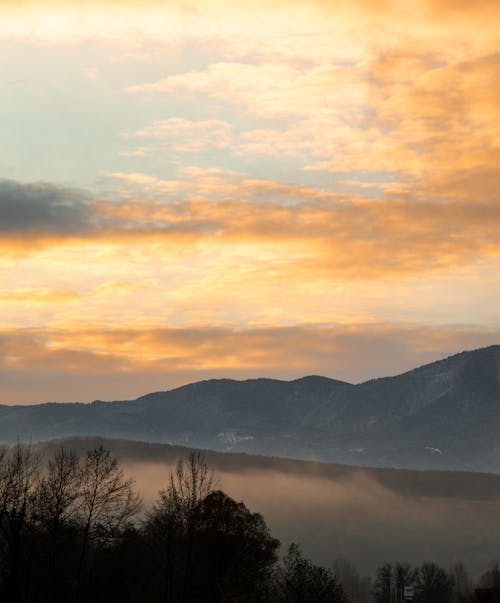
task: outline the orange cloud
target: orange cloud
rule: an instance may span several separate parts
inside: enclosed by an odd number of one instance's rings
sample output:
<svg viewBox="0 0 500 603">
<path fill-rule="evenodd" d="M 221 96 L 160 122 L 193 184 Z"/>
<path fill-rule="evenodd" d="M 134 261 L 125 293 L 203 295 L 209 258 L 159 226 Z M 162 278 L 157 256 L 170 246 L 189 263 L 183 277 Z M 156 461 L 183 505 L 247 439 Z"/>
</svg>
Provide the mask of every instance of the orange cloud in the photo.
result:
<svg viewBox="0 0 500 603">
<path fill-rule="evenodd" d="M 500 330 L 465 327 L 438 328 L 383 324 L 360 324 L 353 326 L 311 327 L 304 325 L 282 328 L 231 329 L 219 328 L 174 329 L 170 328 L 61 331 L 30 330 L 6 331 L 0 334 L 0 374 L 9 376 L 2 394 L 3 402 L 15 402 L 7 397 L 9 381 L 14 385 L 17 377 L 27 379 L 24 391 L 25 402 L 39 400 L 87 400 L 111 391 L 114 397 L 130 397 L 159 388 L 164 389 L 202 378 L 233 376 L 239 378 L 271 375 L 288 379 L 314 373 L 354 381 L 406 370 L 447 355 L 463 347 L 480 346 L 498 343 Z M 69 389 L 71 380 L 79 385 L 78 389 Z"/>
<path fill-rule="evenodd" d="M 264 181 L 243 179 L 239 184 L 223 185 L 222 192 L 247 197 L 247 200 L 227 199 L 213 202 L 203 198 L 167 203 L 148 201 L 136 201 L 127 205 L 108 208 L 116 218 L 132 218 L 145 226 L 145 230 L 132 229 L 129 235 L 137 237 L 165 236 L 167 240 L 171 232 L 187 232 L 210 245 L 221 246 L 247 242 L 256 246 L 268 242 L 275 247 L 278 258 L 280 245 L 295 244 L 303 259 L 288 258 L 293 271 L 303 263 L 317 275 L 319 269 L 325 270 L 332 276 L 377 277 L 393 272 L 414 274 L 420 271 L 446 269 L 453 265 L 462 265 L 480 257 L 499 257 L 500 249 L 500 214 L 497 202 L 486 201 L 471 203 L 467 201 L 440 202 L 393 199 L 386 200 L 334 195 L 320 190 Z M 298 198 L 301 202 L 291 205 L 279 204 L 280 196 L 284 199 Z M 260 196 L 264 199 L 274 197 L 276 201 L 257 202 Z M 293 251 L 289 248 L 283 248 L 283 258 Z"/>
<path fill-rule="evenodd" d="M 117 124 L 118 157 L 100 172 L 108 175 L 105 197 L 45 184 L 0 183 L 0 265 L 2 279 L 0 328 L 25 327 L 25 331 L 8 331 L 1 341 L 3 391 L 49 392 L 61 366 L 61 397 L 76 386 L 91 396 L 85 372 L 95 377 L 95 395 L 111 390 L 113 381 L 146 390 L 163 382 L 166 373 L 175 383 L 205 375 L 258 375 L 265 369 L 274 374 L 339 370 L 344 376 L 355 375 L 354 364 L 377 362 L 379 354 L 363 352 L 383 349 L 380 370 L 405 359 L 425 358 L 497 337 L 479 328 L 442 329 L 386 325 L 392 323 L 498 323 L 500 249 L 499 177 L 500 119 L 498 26 L 500 5 L 496 0 L 327 1 L 266 3 L 195 0 L 191 4 L 106 0 L 1 3 L 0 39 L 67 45 L 81 43 L 68 56 L 79 57 L 75 73 L 91 78 L 92 95 L 122 91 L 134 125 Z M 244 165 L 245 174 L 222 167 L 195 167 L 219 160 L 226 166 Z M 179 162 L 176 174 L 164 170 L 164 159 Z M 162 108 L 143 121 L 145 105 Z M 85 54 L 98 41 L 104 55 Z"/>
<path fill-rule="evenodd" d="M 21 303 L 30 305 L 35 304 L 58 303 L 75 301 L 80 299 L 80 295 L 74 291 L 68 290 L 61 290 L 45 287 L 41 288 L 16 288 L 9 290 L 4 289 L 0 291 L 0 305 Z"/>
<path fill-rule="evenodd" d="M 135 252 L 150 260 L 166 253 L 179 257 L 198 256 L 202 266 L 206 260 L 206 252 L 217 253 L 211 271 L 219 260 L 226 270 L 231 267 L 231 250 L 243 250 L 248 263 L 262 255 L 275 273 L 286 278 L 294 273 L 307 281 L 314 280 L 381 278 L 393 275 L 411 276 L 465 267 L 479 260 L 494 260 L 500 257 L 500 210 L 494 197 L 483 196 L 472 202 L 465 198 L 446 202 L 425 200 L 418 186 L 414 197 L 403 190 L 403 196 L 394 195 L 386 199 L 333 193 L 316 188 L 253 178 L 232 172 L 188 169 L 183 179 L 165 181 L 145 174 L 112 174 L 112 176 L 133 185 L 137 195 L 142 188 L 159 200 L 134 199 L 118 202 L 92 201 L 85 205 L 87 225 L 69 238 L 63 230 L 58 238 L 51 224 L 47 226 L 49 233 L 44 235 L 43 224 L 34 240 L 22 238 L 23 224 L 16 226 L 21 231 L 14 237 L 8 232 L 0 236 L 0 245 L 12 253 L 17 249 L 40 254 L 40 248 L 64 245 L 66 249 L 85 247 L 109 258 L 121 255 L 130 259 Z M 488 185 L 493 196 L 495 178 L 490 183 L 485 178 L 474 186 L 479 191 Z M 388 183 L 389 189 L 397 193 L 397 183 Z M 240 271 L 235 260 L 232 270 L 236 275 Z"/>
<path fill-rule="evenodd" d="M 366 171 L 375 174 L 389 172 L 414 182 L 413 191 L 423 196 L 436 195 L 446 198 L 476 198 L 480 187 L 481 199 L 493 197 L 498 181 L 500 126 L 500 99 L 496 83 L 500 77 L 497 51 L 465 58 L 461 52 L 456 57 L 443 55 L 439 48 L 428 49 L 422 41 L 410 44 L 401 44 L 390 50 L 380 49 L 375 57 L 362 63 L 342 65 L 326 64 L 298 68 L 285 63 L 215 63 L 202 70 L 173 75 L 156 82 L 132 86 L 130 92 L 159 92 L 171 95 L 202 93 L 260 117 L 288 119 L 286 128 L 261 128 L 246 131 L 232 140 L 230 149 L 236 156 L 261 155 L 302 157 L 305 170 L 326 170 L 336 172 Z M 473 174 L 472 179 L 462 178 L 463 171 Z"/>
</svg>

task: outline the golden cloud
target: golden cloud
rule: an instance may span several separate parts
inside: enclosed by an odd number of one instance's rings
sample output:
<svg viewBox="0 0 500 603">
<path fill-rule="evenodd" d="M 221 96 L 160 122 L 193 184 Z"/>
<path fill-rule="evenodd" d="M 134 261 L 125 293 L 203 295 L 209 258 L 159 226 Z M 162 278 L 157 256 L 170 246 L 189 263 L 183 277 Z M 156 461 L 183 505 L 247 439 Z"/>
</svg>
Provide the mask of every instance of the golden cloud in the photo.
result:
<svg viewBox="0 0 500 603">
<path fill-rule="evenodd" d="M 413 368 L 417 365 L 443 357 L 460 348 L 498 343 L 500 330 L 469 327 L 444 328 L 383 324 L 360 324 L 347 326 L 317 326 L 297 325 L 292 327 L 241 329 L 216 328 L 92 329 L 74 331 L 32 330 L 5 331 L 0 334 L 0 374 L 9 371 L 10 379 L 18 375 L 39 386 L 43 383 L 40 391 L 27 390 L 36 400 L 60 399 L 55 384 L 61 385 L 66 396 L 68 389 L 67 381 L 73 380 L 80 385 L 70 399 L 86 399 L 99 396 L 102 391 L 114 391 L 114 397 L 145 393 L 154 387 L 178 385 L 202 378 L 229 376 L 241 378 L 271 374 L 291 379 L 313 372 L 337 378 L 355 381 Z M 94 376 L 100 392 L 88 376 Z M 81 376 L 86 376 L 86 386 Z"/>
<path fill-rule="evenodd" d="M 46 287 L 40 288 L 16 288 L 8 290 L 4 289 L 0 291 L 0 306 L 11 304 L 16 304 L 20 303 L 29 305 L 36 304 L 56 303 L 76 301 L 80 299 L 80 295 L 76 291 L 54 289 Z"/>
<path fill-rule="evenodd" d="M 81 377 L 87 370 L 107 392 L 111 386 L 106 371 L 146 383 L 146 374 L 158 384 L 167 370 L 174 381 L 212 374 L 261 374 L 263 366 L 280 373 L 336 368 L 348 376 L 355 358 L 369 360 L 362 350 L 390 349 L 389 340 L 396 342 L 397 353 L 382 354 L 384 366 L 398 366 L 398 353 L 414 361 L 416 348 L 427 358 L 474 342 L 487 343 L 497 335 L 478 330 L 386 326 L 385 321 L 470 322 L 495 323 L 500 255 L 499 165 L 500 115 L 498 26 L 500 5 L 496 0 L 329 1 L 264 3 L 199 0 L 189 3 L 95 1 L 1 2 L 0 39 L 66 44 L 99 44 L 108 54 L 93 62 L 81 61 L 78 73 L 92 77 L 92 94 L 99 95 L 105 85 L 127 87 L 126 103 L 141 104 L 148 95 L 167 95 L 172 102 L 141 127 L 120 125 L 122 157 L 108 176 L 117 190 L 103 198 L 54 186 L 0 183 L 1 328 L 25 327 L 26 331 L 9 331 L 0 342 L 6 378 L 38 385 L 60 368 L 87 392 L 90 386 Z M 155 63 L 142 80 L 125 82 L 114 70 L 120 61 L 136 61 Z M 225 154 L 224 165 L 256 166 L 254 174 L 186 165 L 189 152 L 200 156 L 203 164 Z M 295 181 L 329 183 L 329 188 L 281 181 L 271 175 L 277 158 L 293 171 Z M 175 176 L 144 167 L 146 158 L 154 153 L 157 161 L 180 161 Z M 196 46 L 189 61 L 169 62 L 174 47 L 187 55 Z M 188 114 L 182 114 L 181 100 L 194 103 Z M 210 62 L 198 59 L 202 45 Z M 317 326 L 341 321 L 343 328 Z M 373 333 L 373 348 L 362 333 Z M 219 325 L 211 330 L 188 325 Z"/>
<path fill-rule="evenodd" d="M 22 224 L 14 238 L 10 232 L 0 234 L 0 245 L 11 252 L 40 254 L 40 249 L 61 246 L 66 249 L 86 247 L 91 255 L 93 249 L 110 257 L 122 254 L 130 259 L 132 254 L 151 260 L 166 252 L 172 257 L 199 256 L 201 263 L 208 251 L 215 253 L 214 262 L 221 261 L 226 269 L 231 265 L 231 254 L 243 252 L 250 263 L 263 254 L 274 272 L 285 277 L 294 273 L 305 279 L 358 279 L 423 274 L 463 267 L 479 260 L 492 260 L 500 258 L 500 208 L 494 196 L 496 176 L 469 183 L 479 194 L 474 202 L 459 193 L 455 201 L 425 200 L 418 188 L 415 195 L 392 195 L 387 199 L 345 194 L 337 194 L 316 188 L 253 178 L 232 172 L 190 169 L 184 179 L 165 181 L 141 173 L 111 174 L 115 178 L 127 182 L 137 194 L 141 189 L 156 196 L 158 200 L 133 197 L 129 201 L 115 202 L 95 201 L 87 203 L 85 211 L 88 218 L 81 232 L 68 237 L 65 233 L 44 233 L 42 227 L 26 240 L 22 236 Z M 439 173 L 431 186 L 438 190 Z M 488 186 L 490 195 L 480 194 Z M 233 259 L 235 275 L 240 271 Z M 465 172 L 461 182 L 472 176 Z"/>
<path fill-rule="evenodd" d="M 500 97 L 496 83 L 500 78 L 499 47 L 488 48 L 488 54 L 447 56 L 437 47 L 428 48 L 421 42 L 401 44 L 394 49 L 380 49 L 373 58 L 354 64 L 322 64 L 304 67 L 281 63 L 215 63 L 202 70 L 172 75 L 158 81 L 129 87 L 130 92 L 155 92 L 170 95 L 206 95 L 223 103 L 231 103 L 241 111 L 262 118 L 287 120 L 286 126 L 248 130 L 231 139 L 221 136 L 225 146 L 238 158 L 253 155 L 286 156 L 300 158 L 306 170 L 323 170 L 335 172 L 367 172 L 367 180 L 380 178 L 380 172 L 412 181 L 414 194 L 426 197 L 485 199 L 494 197 L 498 186 L 500 135 Z"/>
</svg>

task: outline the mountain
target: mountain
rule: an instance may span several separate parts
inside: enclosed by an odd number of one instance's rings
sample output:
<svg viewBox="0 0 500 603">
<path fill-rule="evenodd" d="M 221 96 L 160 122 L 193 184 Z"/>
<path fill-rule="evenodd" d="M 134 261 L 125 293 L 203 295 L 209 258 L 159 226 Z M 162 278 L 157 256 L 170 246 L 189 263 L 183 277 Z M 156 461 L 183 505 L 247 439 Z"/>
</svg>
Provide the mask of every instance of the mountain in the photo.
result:
<svg viewBox="0 0 500 603">
<path fill-rule="evenodd" d="M 131 401 L 43 404 L 28 406 L 0 406 L 0 441 L 29 440 L 38 441 L 61 437 L 92 435 L 186 445 L 224 451 L 240 451 L 261 454 L 377 466 L 500 471 L 500 345 L 461 353 L 396 376 L 372 380 L 356 385 L 317 376 L 310 376 L 288 382 L 268 379 L 237 381 L 225 379 L 199 382 L 170 391 L 153 393 Z"/>
</svg>

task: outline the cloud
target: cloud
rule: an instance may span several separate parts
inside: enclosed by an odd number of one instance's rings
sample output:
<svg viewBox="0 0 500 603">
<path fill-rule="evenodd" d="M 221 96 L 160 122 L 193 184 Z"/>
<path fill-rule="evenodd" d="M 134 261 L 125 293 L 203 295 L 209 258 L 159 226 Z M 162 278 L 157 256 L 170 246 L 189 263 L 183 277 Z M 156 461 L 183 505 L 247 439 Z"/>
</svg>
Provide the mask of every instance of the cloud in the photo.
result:
<svg viewBox="0 0 500 603">
<path fill-rule="evenodd" d="M 76 152 L 92 130 L 81 130 L 112 101 L 113 109 L 98 140 L 106 140 L 95 159 L 104 196 L 50 184 L 5 181 L 0 184 L 0 267 L 2 274 L 0 327 L 24 327 L 26 339 L 8 337 L 3 384 L 15 383 L 27 393 L 54 391 L 58 365 L 64 369 L 60 395 L 67 398 L 75 384 L 90 392 L 83 368 L 95 377 L 95 389 L 112 392 L 113 382 L 101 366 L 132 388 L 170 378 L 175 383 L 207 374 L 253 375 L 266 366 L 282 375 L 323 365 L 337 353 L 333 340 L 353 350 L 345 376 L 362 356 L 360 333 L 350 340 L 345 331 L 320 336 L 307 324 L 469 323 L 498 324 L 498 273 L 500 261 L 499 164 L 500 116 L 498 38 L 499 2 L 358 0 L 262 3 L 196 0 L 186 3 L 100 1 L 96 3 L 62 1 L 2 3 L 0 39 L 17 40 L 21 64 L 29 43 L 47 72 L 56 73 L 53 44 L 62 44 L 57 54 L 76 83 L 66 100 L 85 101 L 89 119 L 63 129 Z M 406 343 L 391 349 L 380 328 L 371 350 L 384 349 L 384 367 L 415 355 L 416 338 L 403 328 Z M 452 336 L 428 329 L 424 337 L 440 350 Z M 18 164 L 19 175 L 55 165 L 49 156 L 48 164 Z M 69 173 L 91 182 L 92 161 Z M 212 325 L 214 331 L 161 331 L 165 325 L 187 330 L 193 325 Z M 27 97 L 20 98 L 12 87 L 12 102 L 21 109 Z M 383 331 L 399 343 L 401 329 Z M 466 335 L 474 342 L 484 336 L 473 330 Z M 127 324 L 132 331 L 126 336 L 117 327 Z M 465 335 L 449 347 L 467 344 Z M 263 331 L 264 326 L 293 331 Z"/>
<path fill-rule="evenodd" d="M 381 48 L 355 63 L 327 63 L 296 65 L 285 62 L 214 62 L 203 69 L 172 75 L 154 82 L 131 86 L 126 90 L 137 93 L 160 93 L 193 101 L 201 93 L 224 107 L 228 103 L 246 119 L 250 117 L 262 120 L 262 126 L 244 131 L 230 139 L 224 138 L 224 147 L 239 159 L 257 156 L 283 157 L 299 161 L 305 171 L 318 171 L 367 173 L 367 181 L 380 179 L 381 173 L 388 180 L 400 179 L 400 184 L 393 191 L 400 191 L 405 182 L 411 182 L 414 197 L 450 199 L 495 199 L 499 181 L 500 98 L 496 84 L 500 76 L 499 47 L 487 46 L 483 54 L 448 54 L 440 47 L 428 44 L 428 39 L 418 39 L 407 42 L 401 41 L 392 48 Z M 269 120 L 281 120 L 279 126 L 269 127 Z"/>
<path fill-rule="evenodd" d="M 229 147 L 231 126 L 227 122 L 220 120 L 206 120 L 194 121 L 181 118 L 170 118 L 154 122 L 150 125 L 139 130 L 125 133 L 123 138 L 130 139 L 145 139 L 150 141 L 149 145 L 136 148 L 132 153 L 139 151 L 141 155 L 163 152 L 169 152 L 186 153 L 199 152 L 205 149 L 223 149 Z"/>
<path fill-rule="evenodd" d="M 201 172 L 189 179 L 166 181 L 137 174 L 119 174 L 113 176 L 126 179 L 152 192 L 183 194 L 185 200 L 168 202 L 140 199 L 121 205 L 102 206 L 101 211 L 110 213 L 118 223 L 125 220 L 136 236 L 159 236 L 164 233 L 186 232 L 210 245 L 222 246 L 247 242 L 256 247 L 269 242 L 275 249 L 276 257 L 287 258 L 291 273 L 295 270 L 307 279 L 306 273 L 359 278 L 431 271 L 449 269 L 452 265 L 463 266 L 481 257 L 498 258 L 500 254 L 500 210 L 495 200 L 469 202 L 461 199 L 449 202 L 416 200 L 404 190 L 402 196 L 386 199 L 334 193 L 315 188 L 250 178 L 234 174 L 226 175 Z M 395 183 L 387 183 L 396 192 Z"/>
<path fill-rule="evenodd" d="M 85 204 L 85 196 L 82 192 L 63 188 L 44 183 L 36 184 L 27 184 L 4 180 L 0 182 L 0 234 L 14 234 L 22 232 L 31 232 L 36 235 L 42 233 L 67 235 L 83 231 L 89 227 L 90 221 L 90 214 Z"/>
<path fill-rule="evenodd" d="M 268 117 L 306 115 L 319 111 L 323 114 L 327 112 L 330 116 L 342 116 L 342 110 L 348 108 L 350 115 L 365 101 L 366 88 L 359 77 L 355 66 L 324 65 L 300 69 L 283 63 L 269 63 L 257 64 L 220 62 L 209 65 L 205 70 L 173 75 L 156 82 L 127 87 L 127 92 L 158 92 L 170 94 L 185 92 L 196 94 L 202 93 L 215 97 L 229 100 L 257 115 Z"/>
<path fill-rule="evenodd" d="M 50 304 L 65 303 L 79 300 L 80 296 L 77 292 L 69 290 L 60 290 L 46 287 L 40 288 L 24 288 L 0 289 L 0 305 L 15 304 L 25 304 L 29 305 L 38 304 Z"/>
<path fill-rule="evenodd" d="M 0 338 L 0 372 L 7 380 L 2 392 L 2 402 L 54 400 L 67 400 L 71 379 L 79 383 L 78 395 L 74 389 L 69 399 L 101 397 L 108 391 L 113 398 L 130 397 L 158 388 L 163 389 L 204 378 L 219 377 L 241 378 L 267 376 L 289 379 L 313 373 L 353 381 L 400 372 L 464 349 L 499 343 L 499 328 L 484 329 L 476 327 L 434 327 L 381 324 L 359 324 L 354 325 L 320 326 L 297 325 L 292 327 L 235 329 L 229 328 L 177 328 L 107 329 L 91 328 L 65 331 L 61 330 L 25 329 L 2 331 Z M 9 389 L 9 383 L 18 385 L 21 378 L 25 380 L 23 399 L 8 398 L 16 388 Z"/>
<path fill-rule="evenodd" d="M 131 83 L 125 88 L 138 94 L 157 92 L 189 102 L 205 119 L 194 120 L 182 115 L 154 120 L 150 126 L 130 131 L 120 155 L 136 160 L 159 153 L 201 153 L 215 149 L 233 154 L 233 158 L 253 161 L 260 155 L 291 159 L 308 171 L 368 173 L 367 181 L 385 171 L 388 180 L 412 181 L 414 190 L 426 198 L 493 198 L 498 182 L 499 101 L 496 83 L 499 79 L 498 44 L 494 18 L 500 10 L 497 3 L 486 0 L 474 3 L 445 1 L 405 2 L 359 0 L 354 2 L 275 3 L 259 10 L 254 3 L 194 2 L 189 5 L 148 3 L 142 15 L 137 3 L 98 2 L 101 12 L 90 9 L 88 3 L 49 2 L 35 19 L 38 27 L 28 26 L 34 3 L 19 7 L 19 21 L 36 38 L 40 29 L 48 41 L 57 41 L 79 28 L 94 41 L 101 36 L 114 39 L 117 51 L 140 51 L 143 46 L 158 60 L 172 45 L 190 55 L 201 40 L 207 47 L 209 60 L 190 60 L 187 65 L 167 63 L 164 76 Z M 129 143 L 137 138 L 139 145 L 131 147 Z M 233 133 L 242 130 L 241 139 Z"/>
<path fill-rule="evenodd" d="M 245 174 L 216 169 L 185 168 L 175 179 L 165 180 L 142 173 L 117 173 L 109 175 L 132 186 L 123 199 L 80 201 L 81 193 L 70 193 L 49 185 L 38 186 L 15 184 L 4 185 L 0 205 L 3 218 L 0 230 L 0 244 L 8 252 L 38 253 L 40 246 L 55 247 L 62 245 L 104 250 L 133 261 L 132 247 L 151 260 L 167 252 L 189 256 L 211 275 L 228 270 L 228 277 L 242 278 L 242 266 L 247 266 L 247 277 L 267 280 L 261 259 L 277 278 L 290 279 L 294 282 L 331 281 L 338 279 L 372 279 L 396 276 L 412 277 L 468 267 L 479 261 L 496 261 L 500 256 L 500 209 L 495 197 L 470 202 L 467 198 L 450 201 L 416 199 L 404 189 L 401 196 L 390 182 L 395 194 L 386 199 L 359 195 L 334 193 L 317 188 L 249 177 Z M 207 266 L 208 250 L 215 254 Z M 243 253 L 238 261 L 236 254 Z"/>
</svg>

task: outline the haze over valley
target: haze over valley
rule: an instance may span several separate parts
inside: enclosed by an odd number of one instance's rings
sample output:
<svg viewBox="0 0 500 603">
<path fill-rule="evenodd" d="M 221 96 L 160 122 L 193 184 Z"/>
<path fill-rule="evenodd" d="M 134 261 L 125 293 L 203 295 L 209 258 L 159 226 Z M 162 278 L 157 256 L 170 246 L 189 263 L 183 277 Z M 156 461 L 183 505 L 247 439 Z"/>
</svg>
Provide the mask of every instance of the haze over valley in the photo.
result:
<svg viewBox="0 0 500 603">
<path fill-rule="evenodd" d="M 363 574 L 372 575 L 383 561 L 404 560 L 416 565 L 424 559 L 431 559 L 447 567 L 462 560 L 473 575 L 479 575 L 497 555 L 500 535 L 500 476 L 476 473 L 357 468 L 351 466 L 288 460 L 243 454 L 228 454 L 204 451 L 204 456 L 218 477 L 218 486 L 237 500 L 243 500 L 251 510 L 262 513 L 275 536 L 281 540 L 284 548 L 291 542 L 299 542 L 306 554 L 316 562 L 329 566 L 338 558 L 349 558 Z M 63 440 L 40 446 L 47 454 L 61 446 L 83 453 L 92 446 L 102 444 L 116 455 L 128 474 L 133 476 L 147 506 L 156 499 L 159 489 L 165 487 L 178 459 L 186 456 L 188 449 L 157 444 L 89 438 Z"/>
</svg>

